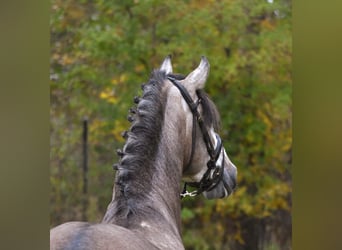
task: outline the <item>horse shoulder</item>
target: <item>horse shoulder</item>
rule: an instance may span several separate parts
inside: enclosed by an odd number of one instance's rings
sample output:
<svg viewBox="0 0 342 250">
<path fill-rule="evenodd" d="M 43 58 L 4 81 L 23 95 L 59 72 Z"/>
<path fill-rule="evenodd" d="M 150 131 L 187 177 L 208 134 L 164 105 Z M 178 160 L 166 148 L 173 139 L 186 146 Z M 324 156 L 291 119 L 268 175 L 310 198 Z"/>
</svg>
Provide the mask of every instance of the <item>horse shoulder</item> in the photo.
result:
<svg viewBox="0 0 342 250">
<path fill-rule="evenodd" d="M 156 248 L 143 238 L 140 237 L 133 232 L 125 228 L 116 225 L 100 223 L 98 224 L 93 224 L 85 222 L 68 222 L 51 229 L 50 234 L 50 250 L 75 250 L 79 249 L 86 250 L 95 250 L 112 249 L 129 250 L 154 249 Z"/>
</svg>

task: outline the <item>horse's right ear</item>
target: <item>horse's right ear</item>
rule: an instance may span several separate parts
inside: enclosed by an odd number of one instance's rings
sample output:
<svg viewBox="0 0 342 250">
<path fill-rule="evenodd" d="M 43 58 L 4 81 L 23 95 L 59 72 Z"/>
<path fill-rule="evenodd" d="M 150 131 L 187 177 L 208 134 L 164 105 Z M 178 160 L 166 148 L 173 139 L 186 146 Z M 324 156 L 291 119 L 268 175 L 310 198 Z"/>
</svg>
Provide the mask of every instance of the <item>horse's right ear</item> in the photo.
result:
<svg viewBox="0 0 342 250">
<path fill-rule="evenodd" d="M 209 62 L 205 56 L 201 56 L 201 61 L 197 68 L 190 73 L 186 78 L 180 81 L 188 90 L 190 93 L 195 94 L 195 91 L 199 89 L 203 89 L 204 87 L 209 74 L 210 66 Z"/>
<path fill-rule="evenodd" d="M 162 71 L 164 71 L 167 75 L 172 73 L 171 55 L 168 55 L 164 60 L 159 70 Z"/>
</svg>

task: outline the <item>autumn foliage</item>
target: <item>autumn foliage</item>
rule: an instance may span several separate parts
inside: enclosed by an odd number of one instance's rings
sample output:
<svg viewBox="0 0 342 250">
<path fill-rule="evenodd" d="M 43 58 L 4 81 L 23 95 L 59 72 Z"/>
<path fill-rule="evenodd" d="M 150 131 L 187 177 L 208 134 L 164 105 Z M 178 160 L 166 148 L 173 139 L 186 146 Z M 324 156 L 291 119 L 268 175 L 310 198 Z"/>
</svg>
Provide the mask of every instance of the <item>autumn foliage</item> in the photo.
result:
<svg viewBox="0 0 342 250">
<path fill-rule="evenodd" d="M 220 133 L 228 154 L 238 169 L 238 187 L 235 193 L 227 199 L 210 201 L 200 198 L 182 200 L 183 241 L 187 249 L 291 249 L 291 151 L 292 147 L 291 62 L 291 2 L 287 0 L 271 1 L 236 0 L 206 1 L 103 1 L 53 0 L 51 6 L 51 70 L 50 75 L 51 113 L 51 175 L 50 218 L 51 226 L 70 220 L 100 221 L 111 198 L 114 173 L 111 166 L 118 160 L 115 151 L 124 144 L 120 133 L 128 128 L 127 111 L 133 103 L 133 97 L 141 92 L 140 84 L 147 80 L 152 69 L 158 67 L 165 56 L 172 53 L 174 72 L 189 73 L 198 63 L 201 55 L 205 55 L 210 61 L 211 69 L 206 89 L 220 112 L 222 121 Z M 86 116 L 89 121 L 89 156 L 88 191 L 85 196 L 82 191 L 82 121 Z"/>
</svg>

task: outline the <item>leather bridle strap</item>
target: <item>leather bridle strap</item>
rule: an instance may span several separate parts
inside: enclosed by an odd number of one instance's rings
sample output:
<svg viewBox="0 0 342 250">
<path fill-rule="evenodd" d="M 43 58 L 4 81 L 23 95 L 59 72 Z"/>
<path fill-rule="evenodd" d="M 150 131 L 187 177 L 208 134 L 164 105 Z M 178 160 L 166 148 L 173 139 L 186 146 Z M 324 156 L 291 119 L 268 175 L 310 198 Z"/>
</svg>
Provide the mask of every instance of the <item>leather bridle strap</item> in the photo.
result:
<svg viewBox="0 0 342 250">
<path fill-rule="evenodd" d="M 188 196 L 194 196 L 206 191 L 213 189 L 219 182 L 222 178 L 223 174 L 223 157 L 222 162 L 217 168 L 216 163 L 221 153 L 222 149 L 222 143 L 220 137 L 215 133 L 217 142 L 215 148 L 211 141 L 208 131 L 205 127 L 203 119 L 198 110 L 198 106 L 202 100 L 200 99 L 196 102 L 194 102 L 189 93 L 183 85 L 179 83 L 176 79 L 170 76 L 166 76 L 179 90 L 184 99 L 187 103 L 193 115 L 192 147 L 189 161 L 185 169 L 190 166 L 194 155 L 195 147 L 196 131 L 195 124 L 197 120 L 202 133 L 203 137 L 210 159 L 207 164 L 208 169 L 204 174 L 202 178 L 199 182 L 191 182 L 185 183 L 183 193 L 182 191 L 181 197 Z M 198 189 L 190 193 L 186 189 L 187 184 Z"/>
<path fill-rule="evenodd" d="M 197 103 L 196 101 L 195 103 L 183 85 L 179 84 L 174 78 L 168 77 L 168 78 L 179 90 L 181 94 L 187 103 L 193 115 L 193 120 L 192 139 L 192 144 L 190 156 L 188 163 L 185 168 L 186 169 L 191 165 L 194 154 L 195 148 L 196 131 L 195 124 L 199 117 L 201 117 L 199 113 L 197 108 L 201 101 L 201 99 L 198 99 Z"/>
<path fill-rule="evenodd" d="M 204 140 L 207 147 L 207 150 L 209 154 L 211 159 L 214 159 L 215 155 L 214 154 L 214 146 L 211 141 L 209 134 L 204 125 L 203 119 L 198 110 L 198 105 L 200 104 L 201 100 L 202 99 L 198 99 L 198 102 L 194 102 L 190 95 L 184 86 L 178 82 L 175 78 L 168 76 L 167 78 L 179 89 L 181 94 L 187 103 L 193 115 L 194 119 L 194 122 L 196 119 L 198 123 L 200 128 L 203 135 Z M 193 130 L 197 130 L 194 128 L 195 124 L 196 123 L 193 123 Z M 194 144 L 194 141 L 191 143 Z M 193 139 L 195 138 L 194 136 Z"/>
</svg>

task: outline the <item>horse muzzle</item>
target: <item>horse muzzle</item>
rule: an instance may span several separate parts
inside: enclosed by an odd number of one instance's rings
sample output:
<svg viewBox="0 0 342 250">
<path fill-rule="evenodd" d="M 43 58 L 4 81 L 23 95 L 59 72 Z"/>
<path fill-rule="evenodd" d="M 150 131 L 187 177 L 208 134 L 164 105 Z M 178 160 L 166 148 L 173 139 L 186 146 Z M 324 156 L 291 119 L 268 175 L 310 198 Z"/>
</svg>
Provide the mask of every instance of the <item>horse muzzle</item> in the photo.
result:
<svg viewBox="0 0 342 250">
<path fill-rule="evenodd" d="M 232 194 L 236 187 L 237 179 L 237 169 L 231 162 L 232 166 L 229 170 L 229 171 L 225 168 L 224 168 L 222 180 L 212 189 L 207 191 L 203 192 L 203 195 L 208 199 L 214 199 L 223 198 L 227 197 Z"/>
</svg>

